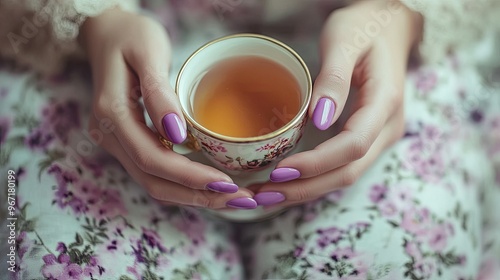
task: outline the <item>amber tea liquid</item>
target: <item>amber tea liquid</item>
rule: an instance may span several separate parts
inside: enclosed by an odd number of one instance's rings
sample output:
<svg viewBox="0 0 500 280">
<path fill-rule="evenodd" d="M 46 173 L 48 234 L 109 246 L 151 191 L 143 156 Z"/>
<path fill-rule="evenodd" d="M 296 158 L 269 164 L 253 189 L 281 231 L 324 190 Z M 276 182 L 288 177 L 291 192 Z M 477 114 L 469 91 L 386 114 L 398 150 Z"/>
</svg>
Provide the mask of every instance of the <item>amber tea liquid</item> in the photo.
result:
<svg viewBox="0 0 500 280">
<path fill-rule="evenodd" d="M 243 56 L 224 60 L 216 64 L 203 76 L 194 93 L 193 108 L 194 117 L 199 124 L 212 131 L 227 136 L 244 138 L 263 135 L 281 128 L 293 119 L 299 111 L 301 103 L 300 86 L 295 77 L 281 65 L 271 60 L 255 56 Z"/>
</svg>

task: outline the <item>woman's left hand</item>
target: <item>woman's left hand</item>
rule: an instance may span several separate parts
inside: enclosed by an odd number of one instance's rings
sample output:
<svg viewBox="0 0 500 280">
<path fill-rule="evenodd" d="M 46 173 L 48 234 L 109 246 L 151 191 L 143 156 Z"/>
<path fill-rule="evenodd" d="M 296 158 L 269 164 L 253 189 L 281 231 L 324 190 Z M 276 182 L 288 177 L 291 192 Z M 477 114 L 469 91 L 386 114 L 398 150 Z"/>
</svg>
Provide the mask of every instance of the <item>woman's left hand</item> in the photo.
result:
<svg viewBox="0 0 500 280">
<path fill-rule="evenodd" d="M 411 49 L 420 38 L 421 34 L 422 19 L 420 15 L 410 10 L 398 1 L 388 0 L 365 0 L 333 12 L 325 24 L 321 39 L 321 53 L 323 64 L 314 85 L 309 114 L 317 128 L 321 130 L 329 129 L 338 119 L 343 110 L 352 85 L 357 91 L 347 120 L 340 133 L 311 150 L 293 155 L 281 161 L 271 175 L 271 182 L 251 188 L 257 192 L 254 198 L 260 205 L 274 205 L 285 206 L 304 203 L 321 197 L 328 193 L 353 184 L 380 154 L 383 150 L 401 138 L 404 131 L 404 83 L 408 59 Z"/>
</svg>

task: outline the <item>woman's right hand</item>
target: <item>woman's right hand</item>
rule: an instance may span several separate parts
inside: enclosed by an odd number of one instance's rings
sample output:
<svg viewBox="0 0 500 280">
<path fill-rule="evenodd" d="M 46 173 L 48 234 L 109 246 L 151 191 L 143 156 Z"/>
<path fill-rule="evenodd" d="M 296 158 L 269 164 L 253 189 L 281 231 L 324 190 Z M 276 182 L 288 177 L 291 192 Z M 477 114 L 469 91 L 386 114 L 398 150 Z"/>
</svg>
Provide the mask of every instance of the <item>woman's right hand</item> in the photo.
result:
<svg viewBox="0 0 500 280">
<path fill-rule="evenodd" d="M 164 203 L 218 209 L 229 207 L 251 209 L 257 206 L 250 191 L 246 189 L 240 189 L 234 184 L 229 176 L 214 168 L 192 161 L 164 147 L 158 140 L 158 133 L 175 143 L 181 143 L 186 137 L 186 124 L 174 91 L 169 83 L 168 76 L 171 49 L 168 37 L 163 27 L 149 18 L 116 9 L 111 9 L 96 17 L 90 18 L 83 24 L 79 38 L 87 52 L 92 71 L 94 87 L 93 111 L 89 124 L 89 133 L 97 144 L 101 146 L 117 158 L 132 177 L 147 190 L 151 197 Z M 146 125 L 144 114 L 144 106 L 156 129 L 156 133 Z M 140 101 L 141 96 L 145 106 Z"/>
</svg>

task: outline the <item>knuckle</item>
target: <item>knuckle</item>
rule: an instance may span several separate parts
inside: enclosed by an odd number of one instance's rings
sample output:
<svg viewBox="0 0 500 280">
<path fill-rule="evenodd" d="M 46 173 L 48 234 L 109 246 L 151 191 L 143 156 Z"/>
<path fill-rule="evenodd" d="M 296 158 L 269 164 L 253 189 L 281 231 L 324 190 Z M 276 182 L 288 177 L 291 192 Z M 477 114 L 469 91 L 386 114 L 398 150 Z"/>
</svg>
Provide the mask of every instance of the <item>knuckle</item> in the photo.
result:
<svg viewBox="0 0 500 280">
<path fill-rule="evenodd" d="M 189 187 L 193 187 L 194 182 L 194 178 L 193 178 L 192 174 L 188 173 L 184 173 L 184 174 L 179 175 L 178 183 L 184 186 Z"/>
<path fill-rule="evenodd" d="M 351 144 L 351 152 L 352 158 L 353 160 L 357 160 L 365 156 L 368 151 L 370 147 L 370 142 L 367 136 L 363 135 L 359 135 L 355 137 L 354 138 Z"/>
<path fill-rule="evenodd" d="M 199 191 L 195 191 L 193 197 L 193 205 L 196 206 L 209 209 L 215 209 L 215 202 L 211 199 L 208 196 L 205 192 Z"/>
<path fill-rule="evenodd" d="M 146 152 L 143 151 L 139 148 L 131 149 L 130 156 L 133 161 L 141 171 L 148 173 L 150 172 L 152 164 L 152 159 L 150 155 Z"/>
<path fill-rule="evenodd" d="M 329 84 L 336 87 L 340 87 L 340 89 L 344 89 L 346 88 L 349 81 L 348 76 L 344 73 L 347 71 L 341 67 L 336 66 L 338 67 L 331 67 L 326 70 L 325 75 L 323 78 L 326 78 Z"/>
<path fill-rule="evenodd" d="M 318 161 L 314 161 L 311 165 L 313 173 L 312 176 L 317 176 L 324 173 L 325 172 L 325 168 L 323 162 L 320 160 L 316 160 Z"/>
<path fill-rule="evenodd" d="M 104 118 L 111 117 L 109 116 L 110 106 L 108 100 L 105 99 L 107 98 L 98 97 L 93 103 L 92 108 L 94 115 L 98 120 Z"/>
<path fill-rule="evenodd" d="M 295 199 L 298 201 L 306 201 L 312 198 L 312 194 L 311 193 L 310 188 L 302 184 L 303 185 L 298 185 L 295 191 Z"/>
<path fill-rule="evenodd" d="M 143 84 L 142 85 L 142 95 L 144 103 L 147 103 L 151 101 L 154 101 L 156 97 L 161 96 L 162 92 L 162 89 L 160 81 L 156 78 L 148 75 Z"/>
<path fill-rule="evenodd" d="M 347 167 L 342 173 L 342 177 L 341 182 L 342 186 L 349 186 L 355 184 L 359 177 L 358 171 L 351 167 Z"/>
</svg>

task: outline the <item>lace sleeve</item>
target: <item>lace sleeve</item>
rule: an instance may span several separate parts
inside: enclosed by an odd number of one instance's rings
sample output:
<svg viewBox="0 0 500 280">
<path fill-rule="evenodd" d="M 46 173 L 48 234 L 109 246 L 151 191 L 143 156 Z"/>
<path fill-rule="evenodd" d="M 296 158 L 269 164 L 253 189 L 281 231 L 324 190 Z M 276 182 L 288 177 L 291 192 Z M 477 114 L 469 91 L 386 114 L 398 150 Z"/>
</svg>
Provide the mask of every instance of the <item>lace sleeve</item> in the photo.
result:
<svg viewBox="0 0 500 280">
<path fill-rule="evenodd" d="M 411 9 L 421 13 L 424 18 L 424 30 L 423 39 L 420 46 L 420 52 L 423 58 L 429 62 L 434 62 L 440 59 L 450 50 L 454 48 L 466 46 L 477 41 L 488 32 L 500 30 L 500 21 L 494 19 L 500 15 L 500 1 L 496 0 L 400 0 Z"/>
<path fill-rule="evenodd" d="M 76 41 L 80 25 L 84 22 L 85 18 L 98 15 L 108 8 L 117 6 L 128 11 L 138 10 L 137 0 L 110 0 L 106 1 L 92 0 L 0 0 L 0 38 L 0 58 L 12 60 L 17 64 L 29 67 L 43 74 L 51 74 L 59 70 L 68 56 L 78 56 L 82 54 Z"/>
</svg>

